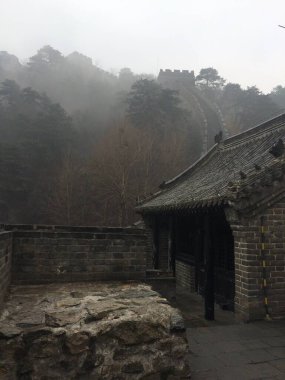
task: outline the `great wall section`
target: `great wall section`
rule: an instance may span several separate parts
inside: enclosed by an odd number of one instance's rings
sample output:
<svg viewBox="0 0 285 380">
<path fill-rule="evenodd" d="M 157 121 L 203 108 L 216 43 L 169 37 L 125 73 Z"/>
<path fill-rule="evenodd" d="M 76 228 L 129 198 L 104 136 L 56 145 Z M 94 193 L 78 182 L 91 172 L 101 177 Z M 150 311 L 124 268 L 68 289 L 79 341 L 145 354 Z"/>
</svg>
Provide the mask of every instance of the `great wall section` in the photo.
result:
<svg viewBox="0 0 285 380">
<path fill-rule="evenodd" d="M 194 71 L 184 70 L 172 70 L 168 69 L 162 70 L 161 68 L 157 80 L 163 87 L 172 89 L 178 91 L 182 101 L 182 105 L 193 114 L 193 116 L 200 125 L 202 132 L 202 156 L 211 148 L 215 141 L 215 136 L 222 131 L 224 138 L 230 137 L 221 111 L 217 103 L 211 101 L 202 94 L 203 93 L 196 88 Z"/>
</svg>

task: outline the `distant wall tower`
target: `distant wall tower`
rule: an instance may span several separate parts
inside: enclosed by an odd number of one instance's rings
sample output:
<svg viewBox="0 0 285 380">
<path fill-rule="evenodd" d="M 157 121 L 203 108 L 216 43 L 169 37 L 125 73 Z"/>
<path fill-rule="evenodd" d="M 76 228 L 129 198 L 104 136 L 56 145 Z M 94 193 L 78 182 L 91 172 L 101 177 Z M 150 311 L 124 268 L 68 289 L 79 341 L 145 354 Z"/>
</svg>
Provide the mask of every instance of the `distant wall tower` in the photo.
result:
<svg viewBox="0 0 285 380">
<path fill-rule="evenodd" d="M 182 85 L 185 86 L 195 86 L 195 80 L 194 71 L 184 70 L 173 70 L 173 71 L 169 69 L 163 70 L 161 68 L 157 79 L 160 84 L 166 87 L 174 89 L 179 89 Z"/>
</svg>

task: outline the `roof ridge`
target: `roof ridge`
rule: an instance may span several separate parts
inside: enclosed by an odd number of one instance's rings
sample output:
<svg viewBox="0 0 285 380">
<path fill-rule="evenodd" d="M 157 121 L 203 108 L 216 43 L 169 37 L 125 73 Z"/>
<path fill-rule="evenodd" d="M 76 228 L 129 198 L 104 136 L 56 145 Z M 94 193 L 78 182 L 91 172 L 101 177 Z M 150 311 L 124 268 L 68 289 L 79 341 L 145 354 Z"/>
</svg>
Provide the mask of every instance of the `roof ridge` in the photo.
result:
<svg viewBox="0 0 285 380">
<path fill-rule="evenodd" d="M 264 122 L 260 123 L 245 131 L 234 135 L 228 138 L 223 141 L 223 145 L 228 145 L 233 142 L 243 142 L 243 138 L 253 136 L 255 137 L 266 132 L 277 129 L 280 126 L 284 128 L 285 117 L 285 113 L 282 113 L 272 118 L 265 120 Z"/>
<path fill-rule="evenodd" d="M 284 113 L 242 133 L 232 137 L 212 146 L 210 150 L 186 169 L 171 179 L 165 182 L 160 191 L 145 199 L 136 207 L 136 211 L 143 212 L 147 210 L 151 212 L 161 209 L 165 210 L 176 209 L 183 207 L 192 208 L 226 204 L 229 195 L 228 186 L 232 187 L 230 183 L 239 187 L 241 198 L 246 197 L 248 192 L 257 193 L 269 185 L 274 185 L 281 175 L 280 170 L 285 173 L 285 155 L 277 158 L 269 152 L 272 146 L 280 138 L 285 139 L 285 113 Z M 283 165 L 280 166 L 280 159 Z"/>
<path fill-rule="evenodd" d="M 249 142 L 248 140 L 244 141 L 244 139 L 250 135 L 257 137 L 262 134 L 271 130 L 277 129 L 279 125 L 284 128 L 285 116 L 285 112 L 277 116 L 266 121 L 243 132 L 230 137 L 226 139 L 219 144 L 214 144 L 206 153 L 187 168 L 181 172 L 176 176 L 169 180 L 164 182 L 163 186 L 165 187 L 171 184 L 180 178 L 184 177 L 184 175 L 192 173 L 193 170 L 200 167 L 203 164 L 209 159 L 215 151 L 220 149 L 222 150 L 226 149 L 230 146 L 230 143 L 237 142 L 240 144 Z M 280 125 L 275 123 L 272 126 L 272 122 L 276 122 L 280 120 Z M 270 123 L 268 129 L 264 130 L 266 125 Z M 256 129 L 260 130 L 258 136 Z"/>
</svg>

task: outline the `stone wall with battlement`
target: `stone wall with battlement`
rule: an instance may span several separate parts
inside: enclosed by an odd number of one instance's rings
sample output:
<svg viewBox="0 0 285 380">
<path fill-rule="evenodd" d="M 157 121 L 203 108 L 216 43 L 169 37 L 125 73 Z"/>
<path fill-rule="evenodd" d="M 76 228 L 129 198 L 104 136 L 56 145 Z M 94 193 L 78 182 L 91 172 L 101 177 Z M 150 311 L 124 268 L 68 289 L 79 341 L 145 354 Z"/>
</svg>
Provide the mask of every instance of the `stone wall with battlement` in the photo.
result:
<svg viewBox="0 0 285 380">
<path fill-rule="evenodd" d="M 173 70 L 167 69 L 163 70 L 161 69 L 158 76 L 158 82 L 162 84 L 167 84 L 169 85 L 174 83 L 177 82 L 189 85 L 191 85 L 195 86 L 195 78 L 194 71 L 184 70 Z"/>
</svg>

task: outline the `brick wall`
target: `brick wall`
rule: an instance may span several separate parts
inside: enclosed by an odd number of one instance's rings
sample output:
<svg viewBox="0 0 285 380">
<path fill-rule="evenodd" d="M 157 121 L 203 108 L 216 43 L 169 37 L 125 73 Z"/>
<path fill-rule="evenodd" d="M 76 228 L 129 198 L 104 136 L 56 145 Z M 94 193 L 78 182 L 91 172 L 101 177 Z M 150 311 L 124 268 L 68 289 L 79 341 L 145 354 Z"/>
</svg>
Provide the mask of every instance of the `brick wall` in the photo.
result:
<svg viewBox="0 0 285 380">
<path fill-rule="evenodd" d="M 169 236 L 169 224 L 167 220 L 159 220 L 157 226 L 155 225 L 155 221 L 151 219 L 145 219 L 145 233 L 147 236 L 147 244 L 148 248 L 147 250 L 146 265 L 147 269 L 154 269 L 154 243 L 155 245 L 154 239 L 158 238 L 157 239 L 158 247 L 158 269 L 164 271 L 168 271 L 168 262 L 169 256 L 168 252 Z M 157 232 L 157 236 L 153 235 Z"/>
<path fill-rule="evenodd" d="M 33 284 L 54 282 L 110 280 L 139 280 L 145 278 L 146 260 L 146 252 L 149 248 L 145 232 L 141 229 L 122 228 L 61 227 L 45 226 L 4 226 L 13 232 L 14 244 L 12 266 L 12 281 L 16 284 Z"/>
<path fill-rule="evenodd" d="M 169 262 L 168 264 L 169 256 L 169 252 L 168 254 L 169 246 L 169 225 L 168 221 L 160 221 L 159 226 L 159 269 L 167 271 L 168 270 Z"/>
<path fill-rule="evenodd" d="M 242 319 L 246 320 L 263 318 L 265 313 L 262 301 L 262 292 L 260 287 L 262 279 L 262 272 L 259 242 L 259 228 L 253 224 L 256 222 L 248 220 L 242 225 L 236 224 L 232 226 L 234 238 L 235 254 L 235 312 Z"/>
<path fill-rule="evenodd" d="M 146 268 L 148 269 L 152 269 L 153 267 L 153 249 L 154 251 L 153 243 L 154 245 L 153 238 L 153 227 L 146 223 L 144 225 L 144 229 L 146 236 L 147 241 L 146 258 Z"/>
<path fill-rule="evenodd" d="M 265 316 L 264 296 L 262 287 L 263 283 L 263 272 L 261 250 L 262 246 L 261 233 L 261 216 L 263 217 L 265 250 L 266 280 L 268 299 L 268 304 L 269 314 L 273 317 L 278 317 L 285 316 L 285 201 L 278 203 L 264 211 L 263 215 L 248 219 L 244 219 L 239 222 L 232 223 L 235 245 L 235 311 L 242 319 L 249 320 L 264 318 Z"/>
<path fill-rule="evenodd" d="M 2 304 L 2 303 L 5 298 L 10 282 L 11 276 L 12 249 L 12 233 L 8 232 L 0 232 L 0 309 Z"/>
<path fill-rule="evenodd" d="M 177 286 L 180 286 L 188 289 L 192 292 L 195 292 L 195 267 L 178 260 L 175 261 L 176 271 L 176 282 Z"/>
</svg>

